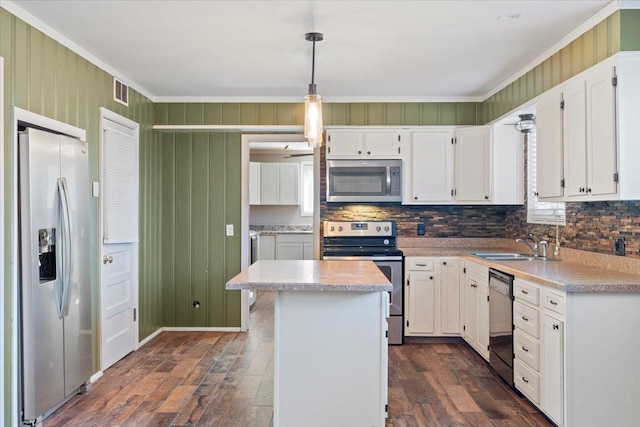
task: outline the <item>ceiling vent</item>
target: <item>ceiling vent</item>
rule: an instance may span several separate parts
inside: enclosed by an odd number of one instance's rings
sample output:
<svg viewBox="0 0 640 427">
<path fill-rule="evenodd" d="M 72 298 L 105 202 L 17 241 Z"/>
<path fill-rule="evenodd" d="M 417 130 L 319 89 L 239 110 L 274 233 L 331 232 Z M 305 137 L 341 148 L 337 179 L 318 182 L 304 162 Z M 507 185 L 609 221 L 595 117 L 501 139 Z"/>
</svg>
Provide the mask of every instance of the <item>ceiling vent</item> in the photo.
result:
<svg viewBox="0 0 640 427">
<path fill-rule="evenodd" d="M 114 77 L 114 100 L 128 107 L 128 87 L 126 84 Z"/>
</svg>

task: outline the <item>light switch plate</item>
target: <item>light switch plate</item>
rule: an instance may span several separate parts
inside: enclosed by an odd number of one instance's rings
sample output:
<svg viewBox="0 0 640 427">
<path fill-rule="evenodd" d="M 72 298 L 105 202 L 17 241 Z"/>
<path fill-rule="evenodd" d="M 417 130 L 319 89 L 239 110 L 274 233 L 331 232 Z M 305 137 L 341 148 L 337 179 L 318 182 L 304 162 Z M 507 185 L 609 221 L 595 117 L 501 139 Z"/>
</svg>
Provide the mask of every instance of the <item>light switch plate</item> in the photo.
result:
<svg viewBox="0 0 640 427">
<path fill-rule="evenodd" d="M 226 227 L 226 236 L 230 237 L 233 236 L 234 236 L 234 225 L 232 224 L 227 224 Z"/>
<path fill-rule="evenodd" d="M 93 181 L 92 184 L 92 194 L 94 198 L 98 198 L 100 195 L 100 183 L 95 181 Z"/>
</svg>

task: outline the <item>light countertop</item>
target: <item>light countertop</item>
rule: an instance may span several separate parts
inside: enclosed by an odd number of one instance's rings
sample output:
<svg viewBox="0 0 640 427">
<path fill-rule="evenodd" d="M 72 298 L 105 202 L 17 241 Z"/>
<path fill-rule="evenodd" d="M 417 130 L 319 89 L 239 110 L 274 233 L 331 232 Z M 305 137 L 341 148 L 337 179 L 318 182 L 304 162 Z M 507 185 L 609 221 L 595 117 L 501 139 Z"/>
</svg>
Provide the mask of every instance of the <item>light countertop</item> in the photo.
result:
<svg viewBox="0 0 640 427">
<path fill-rule="evenodd" d="M 336 291 L 359 292 L 373 292 L 392 291 L 392 285 L 386 277 L 372 261 L 323 261 L 301 260 L 262 260 L 253 264 L 227 282 L 226 289 L 230 290 L 247 289 L 275 291 L 280 290 L 307 291 Z"/>
<path fill-rule="evenodd" d="M 405 256 L 458 256 L 470 261 L 505 272 L 519 278 L 533 281 L 542 285 L 572 293 L 640 293 L 640 274 L 632 274 L 605 268 L 606 264 L 599 266 L 591 266 L 576 262 L 549 260 L 521 261 L 500 261 L 486 260 L 470 254 L 474 252 L 514 252 L 513 248 L 478 248 L 461 248 L 443 247 L 421 248 L 414 247 L 410 248 L 401 248 Z"/>
</svg>

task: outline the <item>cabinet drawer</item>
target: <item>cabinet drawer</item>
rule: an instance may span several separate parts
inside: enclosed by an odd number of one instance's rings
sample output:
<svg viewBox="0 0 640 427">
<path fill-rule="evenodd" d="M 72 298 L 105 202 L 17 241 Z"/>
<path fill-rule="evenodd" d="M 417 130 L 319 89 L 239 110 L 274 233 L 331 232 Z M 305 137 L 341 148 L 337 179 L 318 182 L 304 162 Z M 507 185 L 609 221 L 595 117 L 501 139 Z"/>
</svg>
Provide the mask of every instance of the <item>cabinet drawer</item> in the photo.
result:
<svg viewBox="0 0 640 427">
<path fill-rule="evenodd" d="M 517 300 L 523 301 L 533 305 L 538 306 L 539 304 L 539 290 L 538 286 L 532 283 L 519 279 L 515 279 L 514 284 L 514 298 Z"/>
<path fill-rule="evenodd" d="M 527 365 L 516 359 L 514 362 L 514 382 L 517 389 L 519 390 L 534 403 L 538 406 L 540 402 L 539 387 L 540 378 L 539 375 L 529 368 Z"/>
<path fill-rule="evenodd" d="M 293 233 L 282 233 L 277 235 L 277 243 L 313 243 L 313 234 Z"/>
<path fill-rule="evenodd" d="M 515 327 L 527 333 L 535 338 L 539 338 L 539 313 L 537 310 L 516 301 L 513 309 L 514 323 Z"/>
<path fill-rule="evenodd" d="M 543 301 L 544 308 L 548 309 L 559 314 L 564 315 L 565 313 L 565 297 L 561 295 L 545 291 Z"/>
<path fill-rule="evenodd" d="M 528 366 L 537 371 L 539 370 L 539 343 L 535 340 L 524 333 L 519 331 L 515 331 L 514 336 L 514 344 L 513 342 L 515 356 L 528 365 Z"/>
<path fill-rule="evenodd" d="M 415 270 L 420 271 L 430 271 L 434 270 L 434 261 L 430 259 L 420 258 L 407 258 L 408 264 L 408 269 L 415 271 Z"/>
</svg>

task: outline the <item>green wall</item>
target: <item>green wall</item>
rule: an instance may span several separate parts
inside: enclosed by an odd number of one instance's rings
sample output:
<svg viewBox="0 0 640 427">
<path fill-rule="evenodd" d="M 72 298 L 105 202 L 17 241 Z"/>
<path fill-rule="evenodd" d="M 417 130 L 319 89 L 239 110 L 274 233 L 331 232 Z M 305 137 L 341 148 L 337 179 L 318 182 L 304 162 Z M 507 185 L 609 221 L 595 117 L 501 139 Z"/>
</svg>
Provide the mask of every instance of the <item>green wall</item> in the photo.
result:
<svg viewBox="0 0 640 427">
<path fill-rule="evenodd" d="M 241 238 L 241 134 L 216 132 L 161 132 L 156 136 L 162 152 L 162 246 L 161 250 L 162 270 L 162 326 L 195 327 L 215 326 L 220 327 L 240 326 L 240 292 L 225 290 L 225 282 L 240 271 Z M 225 224 L 233 224 L 235 232 L 234 237 L 226 237 Z M 193 301 L 199 301 L 201 306 L 194 308 Z"/>
<path fill-rule="evenodd" d="M 98 181 L 99 108 L 104 107 L 140 123 L 141 177 L 141 226 L 139 295 L 140 301 L 140 334 L 143 338 L 161 325 L 159 277 L 160 258 L 158 252 L 160 231 L 158 202 L 160 194 L 159 180 L 160 152 L 154 143 L 153 118 L 153 103 L 148 99 L 131 89 L 128 109 L 112 100 L 112 76 L 11 14 L 0 7 L 0 55 L 5 59 L 4 110 L 5 201 L 12 200 L 14 183 L 12 177 L 13 140 L 12 107 L 16 106 L 87 130 L 91 180 Z M 16 361 L 11 360 L 10 324 L 12 295 L 11 282 L 12 269 L 17 268 L 17 254 L 11 252 L 11 226 L 14 214 L 12 204 L 5 203 L 5 222 L 2 235 L 5 251 L 5 275 L 2 279 L 5 304 L 2 311 L 5 328 L 2 332 L 5 348 L 4 374 L 8 381 L 11 377 L 12 366 L 16 367 Z M 94 345 L 94 368 L 98 369 L 98 314 L 97 262 L 91 268 Z M 90 234 L 92 259 L 97 259 L 99 235 L 97 227 L 98 199 L 91 199 L 91 227 Z M 6 409 L 11 407 L 10 381 L 5 382 Z M 0 424 L 9 425 L 9 411 L 0 420 Z"/>
</svg>

